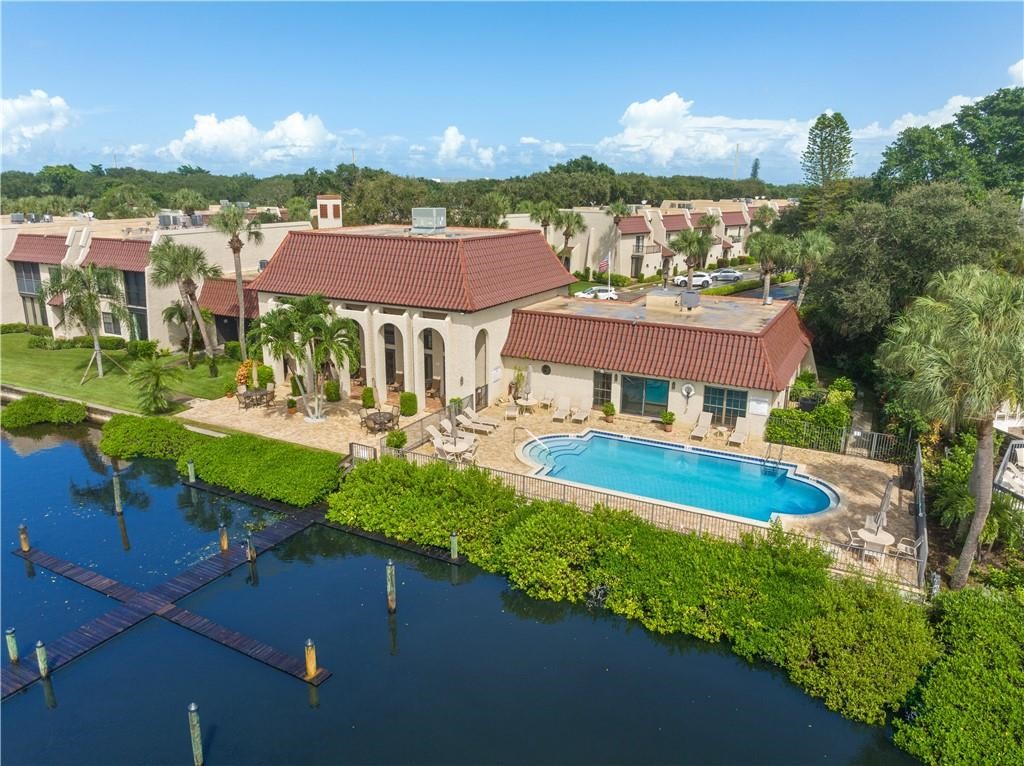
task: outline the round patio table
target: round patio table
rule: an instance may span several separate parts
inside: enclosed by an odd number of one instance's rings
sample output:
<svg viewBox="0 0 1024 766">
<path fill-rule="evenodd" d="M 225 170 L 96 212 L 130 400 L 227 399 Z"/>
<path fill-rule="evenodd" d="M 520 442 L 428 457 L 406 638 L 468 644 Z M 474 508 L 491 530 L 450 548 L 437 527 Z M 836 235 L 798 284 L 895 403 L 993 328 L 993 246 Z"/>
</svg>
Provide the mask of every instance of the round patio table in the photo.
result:
<svg viewBox="0 0 1024 766">
<path fill-rule="evenodd" d="M 372 423 L 375 431 L 379 431 L 388 429 L 393 421 L 393 416 L 391 412 L 378 411 L 370 413 L 366 416 L 367 421 Z"/>
<path fill-rule="evenodd" d="M 867 543 L 884 546 L 889 546 L 895 543 L 895 536 L 884 530 L 880 530 L 876 533 L 866 528 L 860 528 L 856 534 Z"/>
<path fill-rule="evenodd" d="M 531 396 L 524 399 L 516 399 L 516 404 L 520 407 L 520 411 L 526 410 L 532 414 L 534 407 L 539 404 L 539 401 Z"/>
<path fill-rule="evenodd" d="M 473 443 L 473 439 L 467 438 L 459 438 L 454 440 L 449 438 L 445 442 L 445 451 L 453 455 L 459 455 L 469 450 Z"/>
</svg>

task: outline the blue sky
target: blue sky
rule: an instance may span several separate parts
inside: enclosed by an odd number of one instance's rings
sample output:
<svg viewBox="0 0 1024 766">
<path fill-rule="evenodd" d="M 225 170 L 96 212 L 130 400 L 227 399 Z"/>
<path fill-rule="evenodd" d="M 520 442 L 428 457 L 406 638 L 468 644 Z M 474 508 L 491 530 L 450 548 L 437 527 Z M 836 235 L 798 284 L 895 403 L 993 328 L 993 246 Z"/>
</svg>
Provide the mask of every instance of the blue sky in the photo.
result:
<svg viewBox="0 0 1024 766">
<path fill-rule="evenodd" d="M 585 152 L 621 170 L 732 175 L 737 143 L 741 177 L 760 156 L 763 179 L 782 182 L 800 179 L 798 159 L 810 121 L 826 108 L 842 111 L 854 130 L 857 172 L 872 172 L 884 147 L 903 126 L 946 123 L 960 106 L 1003 87 L 1023 84 L 1024 7 L 1021 3 L 640 4 L 290 4 L 258 3 L 32 4 L 2 3 L 3 168 L 29 170 L 56 163 L 123 165 L 165 170 L 189 162 L 220 172 L 250 172 L 260 176 L 348 162 L 354 148 L 358 163 L 426 177 L 501 177 L 534 171 Z"/>
</svg>

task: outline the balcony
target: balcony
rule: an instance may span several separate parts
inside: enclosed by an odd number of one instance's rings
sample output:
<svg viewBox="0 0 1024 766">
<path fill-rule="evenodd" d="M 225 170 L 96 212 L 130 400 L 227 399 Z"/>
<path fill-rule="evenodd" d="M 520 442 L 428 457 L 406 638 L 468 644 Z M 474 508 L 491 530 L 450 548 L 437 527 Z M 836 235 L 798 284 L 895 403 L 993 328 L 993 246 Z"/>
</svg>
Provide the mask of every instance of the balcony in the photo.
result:
<svg viewBox="0 0 1024 766">
<path fill-rule="evenodd" d="M 661 246 L 656 244 L 644 245 L 633 245 L 632 256 L 641 256 L 651 254 L 657 254 L 661 252 Z"/>
</svg>

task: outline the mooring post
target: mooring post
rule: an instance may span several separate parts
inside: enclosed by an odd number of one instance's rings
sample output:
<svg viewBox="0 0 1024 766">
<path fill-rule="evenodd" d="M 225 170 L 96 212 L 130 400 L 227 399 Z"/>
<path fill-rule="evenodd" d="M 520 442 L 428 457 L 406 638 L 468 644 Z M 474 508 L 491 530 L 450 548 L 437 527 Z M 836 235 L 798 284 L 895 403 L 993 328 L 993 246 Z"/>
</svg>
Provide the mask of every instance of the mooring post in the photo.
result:
<svg viewBox="0 0 1024 766">
<path fill-rule="evenodd" d="M 194 460 L 190 459 L 187 462 L 187 467 L 189 483 L 195 483 L 196 479 L 195 467 Z"/>
<path fill-rule="evenodd" d="M 458 559 L 458 532 L 453 531 L 450 536 L 450 558 L 454 561 Z"/>
<path fill-rule="evenodd" d="M 35 650 L 40 676 L 42 678 L 48 677 L 49 672 L 47 652 L 45 646 L 40 639 L 36 644 Z"/>
<path fill-rule="evenodd" d="M 395 613 L 397 609 L 396 578 L 395 577 L 395 566 L 390 558 L 386 565 L 387 601 L 388 613 Z"/>
<path fill-rule="evenodd" d="M 15 628 L 11 627 L 6 629 L 5 633 L 6 637 L 6 644 L 10 662 L 16 665 L 19 661 L 19 654 Z"/>
<path fill-rule="evenodd" d="M 188 716 L 193 756 L 195 766 L 203 766 L 203 756 L 201 732 L 198 710 L 198 706 L 194 701 L 188 705 Z"/>
<path fill-rule="evenodd" d="M 221 553 L 226 553 L 228 549 L 228 533 L 225 525 L 221 524 L 219 527 L 219 545 Z"/>
<path fill-rule="evenodd" d="M 22 552 L 27 552 L 31 549 L 27 527 L 25 524 L 20 524 L 18 528 L 19 534 L 20 547 Z"/>
<path fill-rule="evenodd" d="M 251 534 L 249 534 L 247 540 L 247 554 L 249 562 L 256 562 L 256 549 L 254 544 L 253 539 Z"/>
<path fill-rule="evenodd" d="M 311 680 L 317 672 L 316 646 L 311 638 L 307 638 L 305 645 L 306 678 Z"/>
</svg>

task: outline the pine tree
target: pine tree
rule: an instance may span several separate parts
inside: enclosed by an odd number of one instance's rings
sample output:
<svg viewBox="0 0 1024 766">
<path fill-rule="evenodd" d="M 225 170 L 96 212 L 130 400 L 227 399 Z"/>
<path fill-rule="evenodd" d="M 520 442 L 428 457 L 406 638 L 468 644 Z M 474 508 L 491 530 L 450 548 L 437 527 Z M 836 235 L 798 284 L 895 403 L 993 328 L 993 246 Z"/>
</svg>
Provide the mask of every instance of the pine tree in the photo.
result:
<svg viewBox="0 0 1024 766">
<path fill-rule="evenodd" d="M 750 178 L 756 181 L 759 177 L 760 165 L 760 158 L 755 158 L 752 164 L 750 172 Z"/>
<path fill-rule="evenodd" d="M 849 125 L 840 112 L 820 114 L 809 131 L 807 145 L 802 155 L 801 162 L 806 182 L 810 185 L 824 188 L 830 186 L 833 182 L 848 178 L 853 163 L 852 138 Z"/>
</svg>

